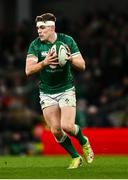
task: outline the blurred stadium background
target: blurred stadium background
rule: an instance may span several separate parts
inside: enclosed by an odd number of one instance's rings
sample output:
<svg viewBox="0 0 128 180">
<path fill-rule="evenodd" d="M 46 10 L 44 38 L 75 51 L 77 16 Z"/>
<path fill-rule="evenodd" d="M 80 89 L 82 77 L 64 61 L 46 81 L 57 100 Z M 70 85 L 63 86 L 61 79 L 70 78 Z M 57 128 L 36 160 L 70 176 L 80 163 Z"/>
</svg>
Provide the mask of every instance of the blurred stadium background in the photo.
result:
<svg viewBox="0 0 128 180">
<path fill-rule="evenodd" d="M 54 0 L 50 1 L 46 0 L 15 0 L 11 1 L 7 0 L 0 0 L 0 155 L 29 155 L 50 154 L 48 141 L 53 144 L 52 152 L 63 154 L 63 151 L 56 145 L 45 123 L 42 119 L 38 95 L 38 83 L 37 74 L 27 79 L 24 72 L 25 59 L 29 43 L 37 36 L 34 20 L 36 16 L 46 12 L 53 12 L 57 17 L 57 31 L 69 34 L 77 41 L 81 52 L 87 61 L 87 68 L 85 72 L 81 73 L 74 72 L 76 77 L 77 97 L 78 100 L 76 122 L 82 127 L 84 132 L 89 136 L 96 153 L 115 153 L 128 154 L 128 106 L 128 13 L 127 9 L 128 5 L 128 0 L 109 0 L 105 1 L 101 0 L 82 0 L 76 1 L 70 0 Z M 47 142 L 46 137 L 49 139 Z"/>
</svg>

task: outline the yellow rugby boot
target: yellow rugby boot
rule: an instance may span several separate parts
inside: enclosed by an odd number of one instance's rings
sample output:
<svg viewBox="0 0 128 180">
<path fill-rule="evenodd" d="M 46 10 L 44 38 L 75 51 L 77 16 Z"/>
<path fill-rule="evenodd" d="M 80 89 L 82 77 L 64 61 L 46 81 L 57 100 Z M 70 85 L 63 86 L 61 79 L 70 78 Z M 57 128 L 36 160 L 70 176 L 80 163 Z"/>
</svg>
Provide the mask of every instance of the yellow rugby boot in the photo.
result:
<svg viewBox="0 0 128 180">
<path fill-rule="evenodd" d="M 94 158 L 94 153 L 89 142 L 88 138 L 86 137 L 85 137 L 87 140 L 86 144 L 85 144 L 82 146 L 83 154 L 84 157 L 87 162 L 88 163 L 92 163 L 92 162 Z"/>
<path fill-rule="evenodd" d="M 77 168 L 81 166 L 83 162 L 83 159 L 80 155 L 79 157 L 73 158 L 72 159 L 70 164 L 68 168 L 69 169 L 73 169 Z"/>
</svg>

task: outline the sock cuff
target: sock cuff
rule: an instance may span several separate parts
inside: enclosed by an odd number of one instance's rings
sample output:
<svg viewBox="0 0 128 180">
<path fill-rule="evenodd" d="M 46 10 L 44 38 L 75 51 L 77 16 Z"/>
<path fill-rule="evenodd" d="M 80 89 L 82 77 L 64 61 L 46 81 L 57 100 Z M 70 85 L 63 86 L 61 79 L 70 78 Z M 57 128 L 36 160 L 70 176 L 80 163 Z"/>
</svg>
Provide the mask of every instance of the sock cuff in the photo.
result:
<svg viewBox="0 0 128 180">
<path fill-rule="evenodd" d="M 75 126 L 75 135 L 77 135 L 79 131 L 80 128 L 79 127 L 76 123 Z"/>
<path fill-rule="evenodd" d="M 60 140 L 56 140 L 58 139 L 55 140 L 59 143 L 63 143 L 67 137 L 68 136 L 64 133 Z"/>
</svg>

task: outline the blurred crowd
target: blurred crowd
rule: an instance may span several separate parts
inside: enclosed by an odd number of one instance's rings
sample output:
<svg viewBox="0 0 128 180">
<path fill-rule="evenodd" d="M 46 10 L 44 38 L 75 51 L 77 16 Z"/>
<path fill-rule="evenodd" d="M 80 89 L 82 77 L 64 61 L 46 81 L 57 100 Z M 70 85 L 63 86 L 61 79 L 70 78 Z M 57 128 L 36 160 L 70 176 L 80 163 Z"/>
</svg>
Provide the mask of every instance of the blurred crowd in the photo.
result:
<svg viewBox="0 0 128 180">
<path fill-rule="evenodd" d="M 83 127 L 128 127 L 128 65 L 128 14 L 119 14 L 112 12 L 111 13 L 100 12 L 98 13 L 88 13 L 84 14 L 77 20 L 73 21 L 61 16 L 57 21 L 56 25 L 59 32 L 66 33 L 74 37 L 84 58 L 85 58 L 87 67 L 85 72 L 81 73 L 74 70 L 75 79 L 77 94 L 77 108 L 76 123 L 80 124 Z M 47 128 L 41 116 L 38 94 L 38 75 L 34 75 L 31 77 L 27 78 L 24 71 L 25 64 L 25 60 L 29 44 L 37 35 L 36 31 L 35 24 L 24 20 L 19 26 L 15 27 L 0 28 L 0 107 L 0 154 L 4 154 L 8 153 L 13 154 L 41 154 L 43 147 L 40 142 L 40 135 L 45 127 Z"/>
</svg>

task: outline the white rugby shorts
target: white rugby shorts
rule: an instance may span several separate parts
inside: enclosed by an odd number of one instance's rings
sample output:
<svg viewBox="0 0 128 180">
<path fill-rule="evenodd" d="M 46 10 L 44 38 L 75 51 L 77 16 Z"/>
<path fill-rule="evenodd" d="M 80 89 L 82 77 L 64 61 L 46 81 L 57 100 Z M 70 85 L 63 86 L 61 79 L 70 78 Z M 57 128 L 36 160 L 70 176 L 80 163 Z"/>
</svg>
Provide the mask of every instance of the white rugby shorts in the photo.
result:
<svg viewBox="0 0 128 180">
<path fill-rule="evenodd" d="M 42 92 L 40 92 L 40 101 L 41 109 L 43 109 L 50 106 L 58 104 L 60 108 L 61 107 L 67 106 L 76 107 L 76 98 L 75 89 L 74 87 L 69 89 L 61 93 L 51 94 L 46 94 Z"/>
</svg>

